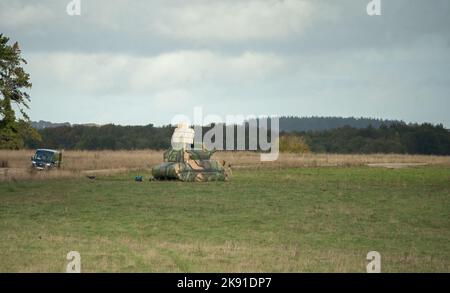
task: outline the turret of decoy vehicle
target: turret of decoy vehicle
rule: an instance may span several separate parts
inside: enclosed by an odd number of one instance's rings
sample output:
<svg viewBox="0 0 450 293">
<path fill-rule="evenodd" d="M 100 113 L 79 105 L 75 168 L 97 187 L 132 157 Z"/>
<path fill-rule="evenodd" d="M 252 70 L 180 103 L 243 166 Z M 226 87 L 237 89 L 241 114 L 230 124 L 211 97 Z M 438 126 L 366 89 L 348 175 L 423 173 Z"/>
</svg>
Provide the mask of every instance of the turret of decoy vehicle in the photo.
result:
<svg viewBox="0 0 450 293">
<path fill-rule="evenodd" d="M 194 144 L 194 130 L 184 123 L 180 123 L 175 130 L 171 140 L 172 147 L 164 152 L 164 162 L 152 168 L 152 174 L 154 179 L 159 180 L 178 180 L 191 182 L 214 181 L 227 181 L 231 175 L 231 167 L 224 162 L 220 163 L 216 160 L 210 158 L 215 151 L 210 151 L 204 148 L 198 149 L 193 148 Z"/>
</svg>

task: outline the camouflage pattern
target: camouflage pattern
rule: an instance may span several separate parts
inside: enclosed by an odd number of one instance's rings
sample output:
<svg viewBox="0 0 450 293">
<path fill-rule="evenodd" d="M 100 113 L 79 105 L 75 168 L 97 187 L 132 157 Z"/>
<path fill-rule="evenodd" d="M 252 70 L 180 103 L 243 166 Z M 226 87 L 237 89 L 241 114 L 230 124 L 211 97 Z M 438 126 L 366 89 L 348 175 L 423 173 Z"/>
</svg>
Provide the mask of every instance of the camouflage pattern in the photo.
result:
<svg viewBox="0 0 450 293">
<path fill-rule="evenodd" d="M 229 167 L 225 167 L 225 162 L 221 164 L 215 160 L 211 160 L 210 158 L 214 151 L 200 150 L 187 150 L 183 149 L 179 150 L 169 149 L 164 154 L 164 163 L 161 164 L 152 168 L 152 174 L 155 179 L 162 180 L 179 180 L 189 182 L 223 181 L 227 181 L 231 175 L 231 171 Z"/>
</svg>

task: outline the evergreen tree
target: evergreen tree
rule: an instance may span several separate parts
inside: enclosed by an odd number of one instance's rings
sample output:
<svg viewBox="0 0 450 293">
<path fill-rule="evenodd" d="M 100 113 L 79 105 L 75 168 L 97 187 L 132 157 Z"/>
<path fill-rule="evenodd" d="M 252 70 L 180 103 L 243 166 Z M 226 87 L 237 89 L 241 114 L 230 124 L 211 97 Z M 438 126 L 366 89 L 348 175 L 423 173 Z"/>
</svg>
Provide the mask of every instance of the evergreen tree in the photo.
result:
<svg viewBox="0 0 450 293">
<path fill-rule="evenodd" d="M 23 137 L 31 136 L 36 139 L 39 139 L 39 135 L 31 126 L 30 121 L 25 109 L 29 109 L 28 103 L 30 102 L 30 97 L 24 90 L 31 88 L 30 75 L 21 67 L 27 62 L 21 57 L 21 53 L 17 41 L 12 45 L 8 44 L 9 38 L 0 33 L 0 120 L 0 149 L 18 149 L 24 146 Z M 21 117 L 17 119 L 13 108 L 13 103 L 20 110 Z"/>
</svg>

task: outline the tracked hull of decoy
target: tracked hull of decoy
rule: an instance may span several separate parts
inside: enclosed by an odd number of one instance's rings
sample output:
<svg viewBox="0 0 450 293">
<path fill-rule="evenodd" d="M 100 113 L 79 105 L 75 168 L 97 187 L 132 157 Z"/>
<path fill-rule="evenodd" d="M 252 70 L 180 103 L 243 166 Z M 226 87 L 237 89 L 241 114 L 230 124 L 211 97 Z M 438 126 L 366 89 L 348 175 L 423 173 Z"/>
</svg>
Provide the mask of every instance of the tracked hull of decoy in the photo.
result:
<svg viewBox="0 0 450 293">
<path fill-rule="evenodd" d="M 187 182 L 227 181 L 230 178 L 231 170 L 229 166 L 225 168 L 225 163 L 221 164 L 215 160 L 210 159 L 212 152 L 204 150 L 176 150 L 170 149 L 164 153 L 164 160 L 165 162 L 152 168 L 152 174 L 154 179 L 159 180 L 179 180 Z"/>
</svg>

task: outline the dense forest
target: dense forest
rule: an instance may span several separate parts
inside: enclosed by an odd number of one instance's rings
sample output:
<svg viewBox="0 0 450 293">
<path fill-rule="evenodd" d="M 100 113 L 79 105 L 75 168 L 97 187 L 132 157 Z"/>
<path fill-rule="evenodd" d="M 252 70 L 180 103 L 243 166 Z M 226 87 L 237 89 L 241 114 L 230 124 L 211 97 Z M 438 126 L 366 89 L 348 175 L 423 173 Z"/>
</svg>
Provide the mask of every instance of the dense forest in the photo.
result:
<svg viewBox="0 0 450 293">
<path fill-rule="evenodd" d="M 402 123 L 401 121 L 393 120 L 386 120 L 370 118 L 358 118 L 350 117 L 346 118 L 340 117 L 297 117 L 289 116 L 287 117 L 280 117 L 280 130 L 288 132 L 297 131 L 303 131 L 326 130 L 344 127 L 345 126 L 356 128 L 365 128 L 371 126 L 375 128 L 379 128 L 382 124 L 388 126 L 397 123 Z"/>
<path fill-rule="evenodd" d="M 45 148 L 67 149 L 95 150 L 106 149 L 114 150 L 121 149 L 164 149 L 170 147 L 170 141 L 174 128 L 170 126 L 156 127 L 152 125 L 142 126 L 124 126 L 109 124 L 101 126 L 88 126 L 84 125 L 66 126 L 44 128 L 39 131 L 43 141 L 29 139 L 25 140 L 26 146 L 30 148 L 47 147 Z"/>
<path fill-rule="evenodd" d="M 348 121 L 358 122 L 360 127 L 354 124 L 335 128 L 331 127 L 332 122 L 319 124 L 316 128 L 326 127 L 325 130 L 298 130 L 292 131 L 280 126 L 281 136 L 297 136 L 302 138 L 301 142 L 307 144 L 300 149 L 307 149 L 313 152 L 344 153 L 397 153 L 420 154 L 450 155 L 450 132 L 441 125 L 423 124 L 408 124 L 393 121 L 362 127 L 369 120 L 354 119 Z M 167 149 L 170 145 L 170 139 L 174 128 L 170 126 L 156 127 L 150 124 L 145 126 L 124 126 L 110 124 L 101 126 L 92 126 L 82 125 L 51 127 L 40 129 L 41 141 L 29 139 L 25 141 L 26 147 L 31 148 L 43 147 L 61 149 L 77 149 L 92 150 L 109 149 L 113 150 L 122 149 Z M 226 127 L 234 127 L 235 138 L 237 133 L 237 128 L 245 127 L 246 139 L 246 146 L 248 146 L 248 139 L 249 127 L 247 123 L 245 126 L 223 126 L 224 139 L 223 143 L 226 144 Z M 295 129 L 309 129 L 313 126 L 303 126 Z M 207 132 L 212 127 L 204 127 L 203 134 Z M 331 118 L 335 121 L 342 122 L 342 120 Z M 317 121 L 323 121 L 328 118 L 322 118 Z"/>
<path fill-rule="evenodd" d="M 315 116 L 309 117 L 283 116 L 279 118 L 280 130 L 289 132 L 294 131 L 326 130 L 348 126 L 356 128 L 365 128 L 370 125 L 373 127 L 377 128 L 383 125 L 390 125 L 396 123 L 402 123 L 401 121 L 395 120 L 387 120 L 371 118 L 337 117 L 317 117 Z M 36 122 L 30 122 L 35 129 L 41 130 L 41 129 L 65 126 L 71 126 L 70 122 L 54 123 L 41 120 Z M 95 126 L 101 126 L 91 123 L 89 124 L 73 124 L 72 126 L 82 125 Z"/>
<path fill-rule="evenodd" d="M 300 132 L 296 134 L 304 137 L 305 142 L 312 152 L 343 153 L 389 153 L 412 154 L 425 154 L 450 155 L 450 132 L 441 125 L 422 124 L 420 125 L 414 124 L 408 125 L 399 123 L 388 126 L 382 125 L 378 128 L 370 127 L 359 129 L 346 126 L 341 128 L 321 131 Z"/>
</svg>

